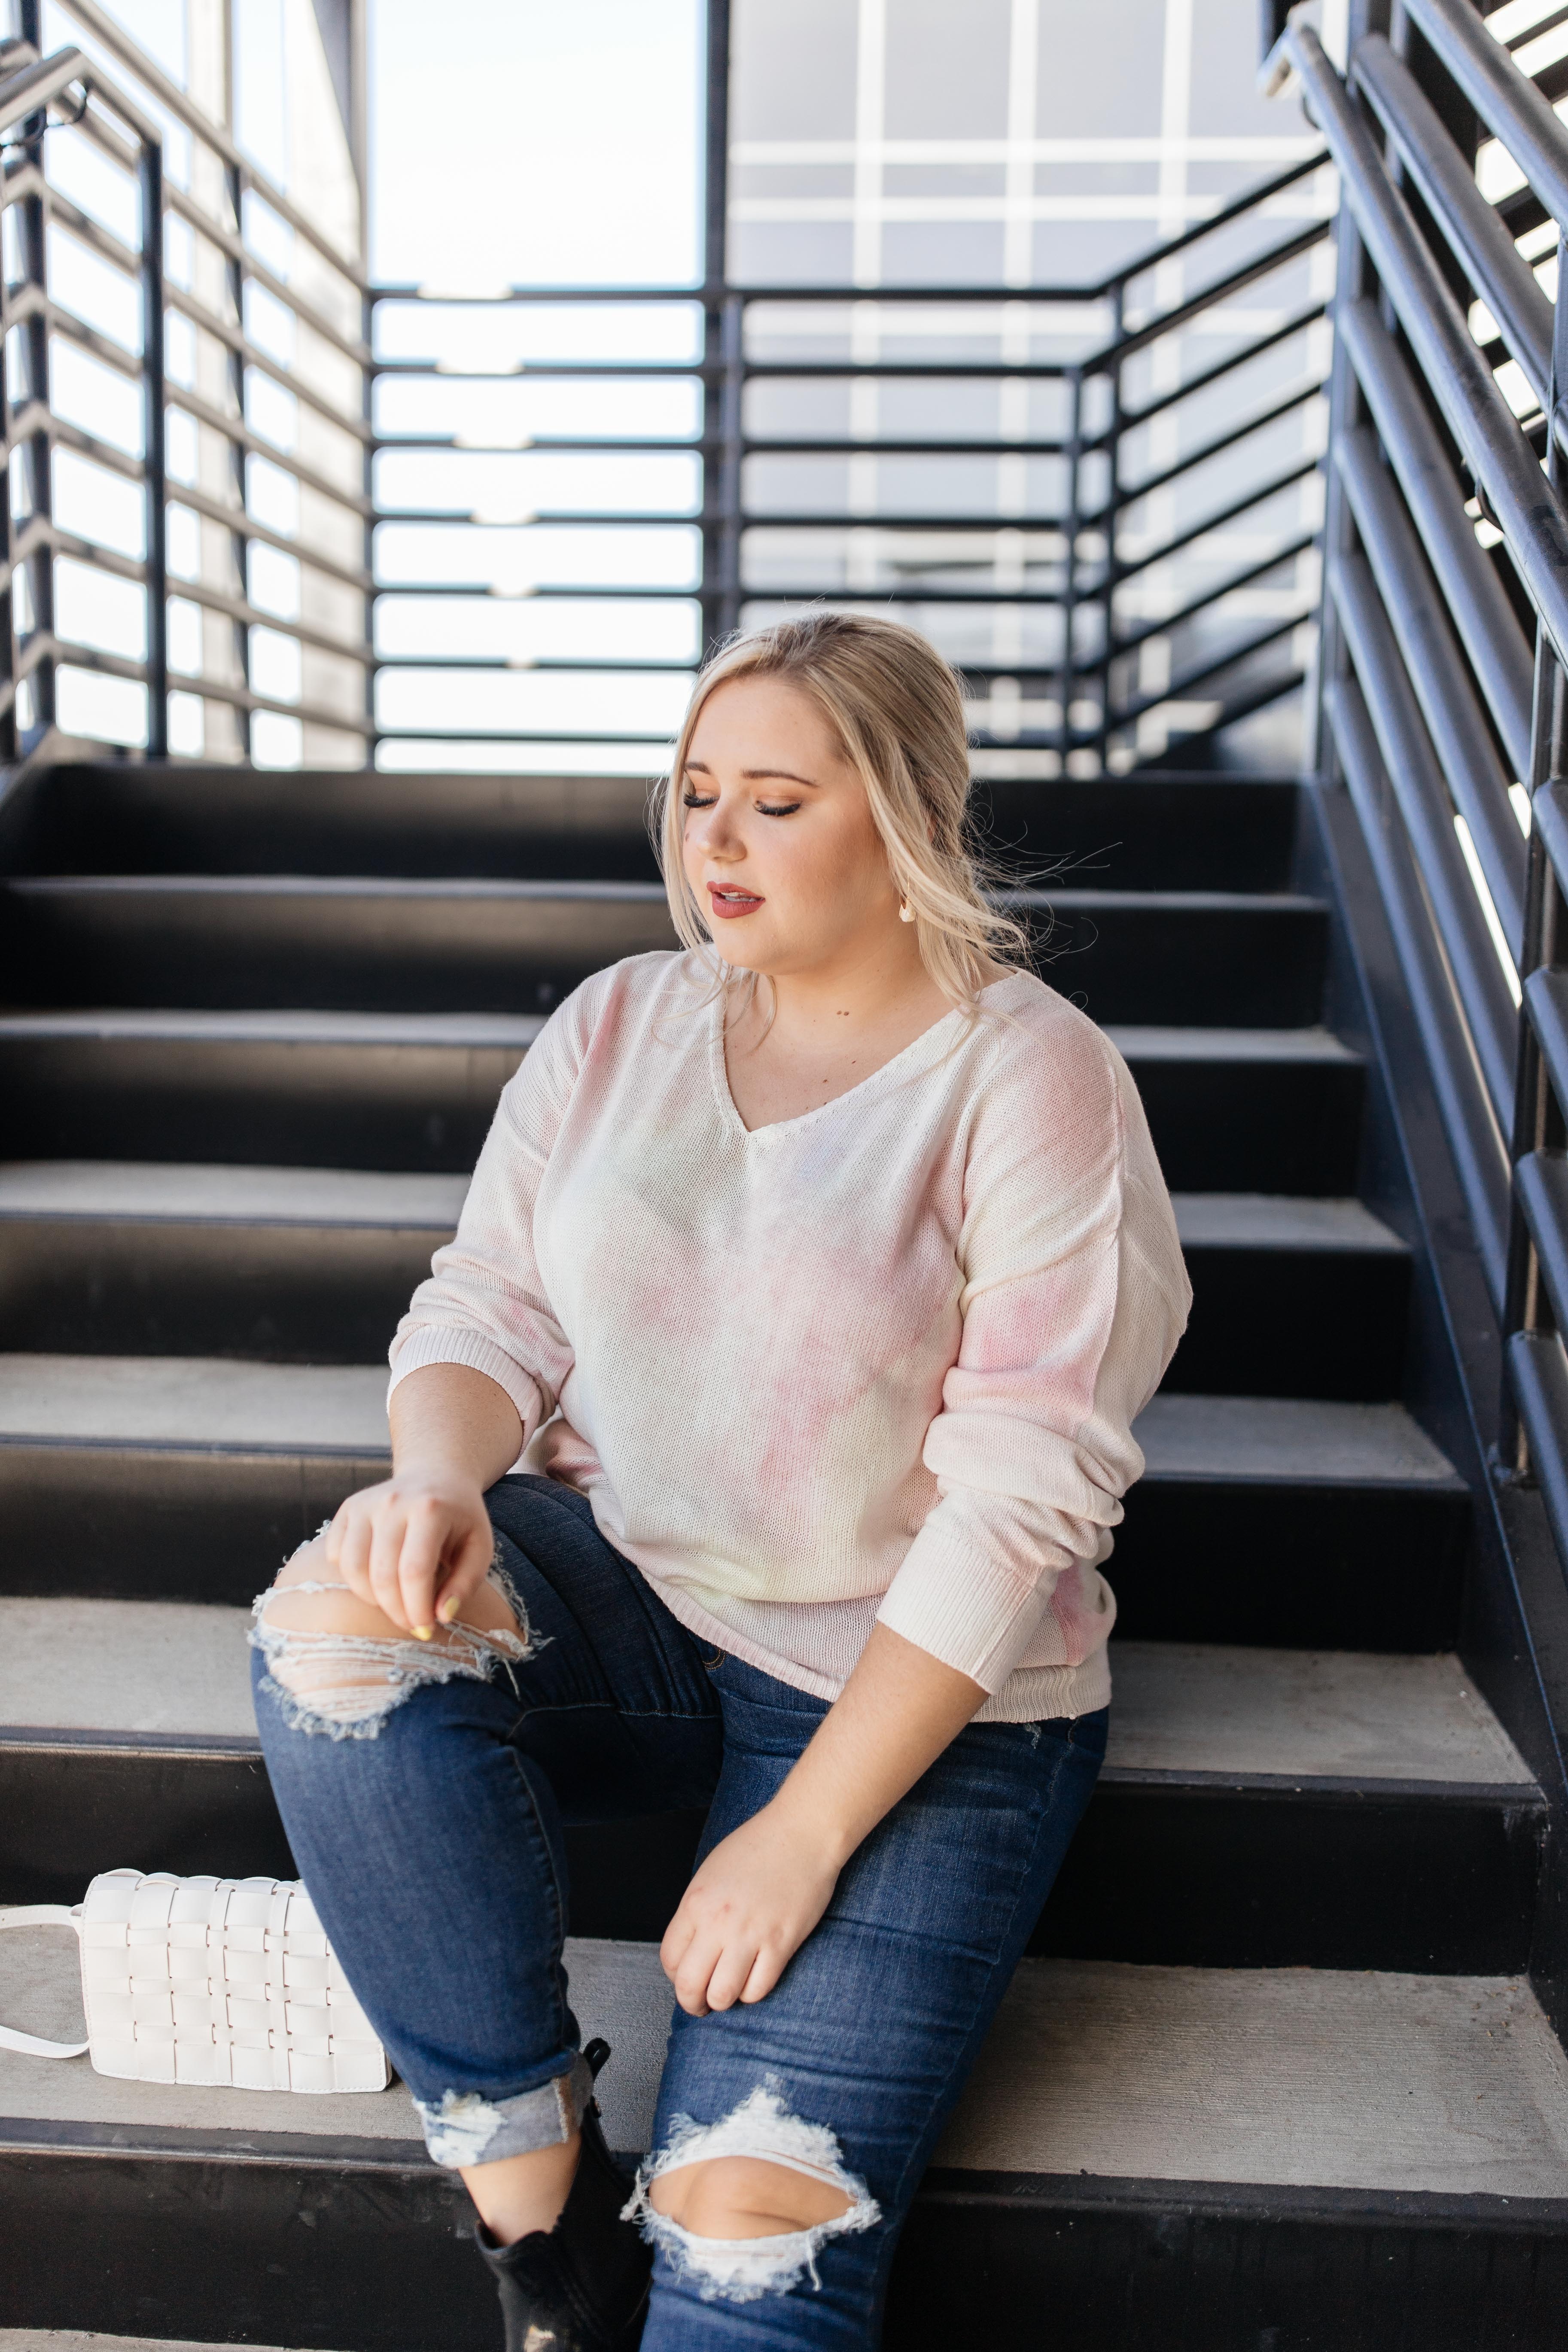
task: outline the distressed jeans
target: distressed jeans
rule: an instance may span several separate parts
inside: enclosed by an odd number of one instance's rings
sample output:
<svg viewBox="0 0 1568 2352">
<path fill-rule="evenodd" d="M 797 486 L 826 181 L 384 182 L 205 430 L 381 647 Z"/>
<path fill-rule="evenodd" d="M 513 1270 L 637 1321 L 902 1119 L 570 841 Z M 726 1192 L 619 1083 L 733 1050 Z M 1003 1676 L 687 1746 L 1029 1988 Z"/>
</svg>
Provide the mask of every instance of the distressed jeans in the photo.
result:
<svg viewBox="0 0 1568 2352">
<path fill-rule="evenodd" d="M 708 1805 L 704 1852 L 772 1800 L 826 1711 L 826 1704 L 727 1655 L 715 1660 L 597 1530 L 586 1499 L 551 1480 L 506 1477 L 488 1494 L 500 1570 L 527 1630 L 525 1655 L 473 1643 L 432 1659 L 389 1642 L 381 1695 L 367 1704 L 363 1644 L 354 1646 L 355 1710 L 316 1712 L 273 1680 L 281 1647 L 333 1637 L 271 1635 L 256 1654 L 257 1714 L 273 1786 L 303 1878 L 353 1987 L 416 2102 L 436 2162 L 468 2165 L 561 2141 L 574 2128 L 590 2091 L 561 1954 L 569 1916 L 563 1827 Z M 653 2135 L 630 2206 L 658 2250 L 642 2352 L 697 2352 L 697 2347 L 865 2347 L 877 2342 L 891 2252 L 915 2191 L 1090 1795 L 1104 1751 L 1105 1711 L 1073 1721 L 969 1725 L 846 1865 L 825 1917 L 765 1999 L 696 2020 L 675 2009 Z M 779 2160 L 830 2182 L 852 2200 L 840 2218 L 786 2237 L 732 2242 L 696 2238 L 650 2207 L 646 2189 L 659 2169 L 731 2153 Z"/>
</svg>

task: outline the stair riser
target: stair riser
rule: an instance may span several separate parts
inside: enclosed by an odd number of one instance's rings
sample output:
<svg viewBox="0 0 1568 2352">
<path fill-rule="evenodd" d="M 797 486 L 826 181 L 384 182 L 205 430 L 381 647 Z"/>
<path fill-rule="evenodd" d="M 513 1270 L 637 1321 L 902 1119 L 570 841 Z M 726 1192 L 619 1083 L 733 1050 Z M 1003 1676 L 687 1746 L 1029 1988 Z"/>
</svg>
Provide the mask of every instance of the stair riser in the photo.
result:
<svg viewBox="0 0 1568 2352">
<path fill-rule="evenodd" d="M 1120 1772 L 1101 1783 L 1028 1948 L 1040 1956 L 1230 1969 L 1300 1966 L 1506 1975 L 1526 1967 L 1540 1856 L 1539 1809 L 1490 1793 L 1382 1789 L 1374 1782 L 1330 1793 L 1283 1784 L 1239 1789 Z M 0 1748 L 0 1901 L 76 1901 L 95 1872 L 121 1865 L 216 1875 L 296 1874 L 259 1761 L 117 1750 L 86 1754 L 16 1745 Z M 649 1942 L 660 1940 L 689 1877 L 701 1817 L 667 1815 L 570 1832 L 571 1933 Z"/>
<path fill-rule="evenodd" d="M 391 1333 L 447 1232 L 426 1228 L 0 1216 L 0 1349 L 98 1354 L 232 1356 L 282 1362 L 365 1363 L 383 1361 Z M 1407 1261 L 1390 1254 L 1199 1249 L 1187 1252 L 1195 1296 L 1193 1319 L 1163 1386 L 1172 1391 L 1383 1400 L 1397 1394 L 1408 1280 Z"/>
<path fill-rule="evenodd" d="M 193 1039 L 0 1038 L 0 1157 L 109 1158 L 467 1173 L 472 1167 L 500 1088 L 521 1057 L 510 1048 L 211 1042 Z M 1363 1087 L 1363 1071 L 1352 1062 L 1160 1060 L 1131 1055 L 1167 1184 L 1179 1191 L 1247 1191 L 1333 1197 L 1353 1192 Z"/>
<path fill-rule="evenodd" d="M 18 1041 L 0 1040 L 0 1102 L 6 1158 L 100 1158 L 466 1173 L 473 1167 L 501 1087 L 521 1059 L 521 1052 L 500 1046 L 376 1045 L 74 1038 Z"/>
<path fill-rule="evenodd" d="M 1076 2352 L 1561 2352 L 1563 2311 L 1568 2299 L 1568 2231 L 1556 2206 L 1534 2212 L 1500 2199 L 1373 2199 L 1348 2191 L 1223 2189 L 1173 2182 L 1070 2179 L 946 2171 L 927 2176 L 895 2261 L 885 2339 L 887 2352 L 1041 2352 L 1042 2314 L 1059 2313 Z M 456 2177 L 425 2165 L 292 2162 L 262 2146 L 241 2163 L 30 2146 L 0 2157 L 0 2182 L 15 2251 L 0 2296 L 0 2325 L 124 2332 L 198 2341 L 218 2323 L 253 2341 L 330 2346 L 353 2352 L 493 2352 L 500 2331 L 492 2286 L 470 2247 L 471 2210 Z M 62 2244 L 93 2251 L 62 2262 Z"/>
<path fill-rule="evenodd" d="M 308 874 L 626 879 L 658 878 L 646 823 L 647 783 L 634 778 L 287 773 L 183 769 L 163 773 L 62 770 L 44 782 L 22 853 L 28 872 L 276 873 L 280 839 L 288 842 L 289 872 Z M 983 780 L 972 802 L 977 835 L 997 864 L 1032 878 L 1057 876 L 1105 887 L 1267 891 L 1288 888 L 1298 809 L 1295 786 L 1199 776 L 1189 780 L 1064 782 Z"/>
<path fill-rule="evenodd" d="M 0 1217 L 0 1349 L 84 1354 L 226 1356 L 279 1362 L 380 1363 L 415 1286 L 428 1274 L 432 1253 L 450 1234 L 426 1227 L 220 1223 Z"/>
<path fill-rule="evenodd" d="M 603 900 L 162 892 L 151 886 L 143 892 L 11 891 L 0 913 L 0 995 L 12 1003 L 508 1012 L 546 1010 L 588 975 L 620 958 L 678 946 L 662 896 L 646 903 Z M 1034 924 L 1038 967 L 1052 984 L 1106 1023 L 1152 1021 L 1203 1026 L 1245 1018 L 1251 1026 L 1309 1026 L 1321 1008 L 1327 924 L 1318 909 L 1141 908 L 1061 908 Z"/>
<path fill-rule="evenodd" d="M 1458 1639 L 1469 1507 L 1467 1496 L 1406 1487 L 1145 1476 L 1131 1497 L 1108 1572 L 1118 1601 L 1117 1630 L 1122 1638 L 1415 1654 L 1452 1649 Z"/>
<path fill-rule="evenodd" d="M 1452 1644 L 1457 1625 L 1466 1498 L 1415 1491 L 1166 1479 L 1151 1473 L 1138 1486 L 1110 1569 L 1123 1637 L 1306 1647 L 1434 1651 Z M 385 1455 L 12 1442 L 0 1445 L 0 1591 L 20 1595 L 168 1600 L 247 1605 L 284 1559 L 353 1490 L 386 1475 Z"/>
</svg>

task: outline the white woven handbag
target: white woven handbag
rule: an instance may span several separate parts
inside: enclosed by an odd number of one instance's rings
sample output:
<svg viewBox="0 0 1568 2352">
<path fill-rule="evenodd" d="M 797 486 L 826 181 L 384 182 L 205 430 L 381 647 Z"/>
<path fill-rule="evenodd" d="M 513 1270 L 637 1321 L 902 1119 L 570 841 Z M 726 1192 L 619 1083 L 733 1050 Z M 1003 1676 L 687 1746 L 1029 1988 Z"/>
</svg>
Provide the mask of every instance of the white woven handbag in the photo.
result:
<svg viewBox="0 0 1568 2352">
<path fill-rule="evenodd" d="M 111 2077 L 173 2084 L 315 2093 L 380 2091 L 392 2080 L 386 2054 L 351 1990 L 302 1885 L 259 1877 L 233 1881 L 117 1869 L 94 1877 L 80 1906 L 46 1905 L 0 1908 L 0 1928 L 52 1924 L 74 1926 L 79 1934 L 88 2042 L 72 2045 L 0 2027 L 0 2047 L 52 2059 L 89 2054 L 94 2071 Z"/>
</svg>

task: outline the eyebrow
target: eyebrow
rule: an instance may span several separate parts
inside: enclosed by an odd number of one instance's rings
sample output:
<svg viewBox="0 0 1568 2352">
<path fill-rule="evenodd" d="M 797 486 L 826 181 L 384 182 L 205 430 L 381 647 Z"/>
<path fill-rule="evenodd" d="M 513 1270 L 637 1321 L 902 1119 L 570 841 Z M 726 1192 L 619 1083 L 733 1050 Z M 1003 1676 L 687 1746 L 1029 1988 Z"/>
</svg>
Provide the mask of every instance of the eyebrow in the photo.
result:
<svg viewBox="0 0 1568 2352">
<path fill-rule="evenodd" d="M 740 771 L 742 778 L 749 781 L 779 780 L 792 782 L 815 789 L 819 788 L 816 781 L 797 774 L 793 772 L 772 768 L 749 768 Z M 689 759 L 684 764 L 688 771 L 710 774 L 711 771 L 707 763 L 700 761 Z"/>
</svg>

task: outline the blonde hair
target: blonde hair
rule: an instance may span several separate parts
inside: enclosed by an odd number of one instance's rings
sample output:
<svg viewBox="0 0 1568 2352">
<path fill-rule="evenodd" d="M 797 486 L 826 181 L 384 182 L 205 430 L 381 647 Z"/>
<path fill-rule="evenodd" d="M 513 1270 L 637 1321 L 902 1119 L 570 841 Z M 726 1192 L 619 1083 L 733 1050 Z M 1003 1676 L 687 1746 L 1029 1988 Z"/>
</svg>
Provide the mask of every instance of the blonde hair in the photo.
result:
<svg viewBox="0 0 1568 2352">
<path fill-rule="evenodd" d="M 973 1014 L 993 967 L 1026 963 L 1030 941 L 1024 927 L 986 902 L 981 866 L 969 841 L 970 769 L 962 688 L 954 671 L 915 630 L 880 617 L 814 610 L 733 639 L 720 648 L 700 672 L 653 812 L 654 837 L 676 930 L 688 948 L 710 961 L 716 951 L 702 910 L 686 875 L 683 855 L 682 780 L 695 727 L 711 693 L 734 678 L 766 676 L 788 679 L 810 694 L 827 719 L 867 792 L 872 819 L 887 852 L 893 884 L 912 913 L 920 953 L 930 977 L 954 1006 Z M 721 963 L 714 983 L 721 989 L 729 976 Z"/>
</svg>

